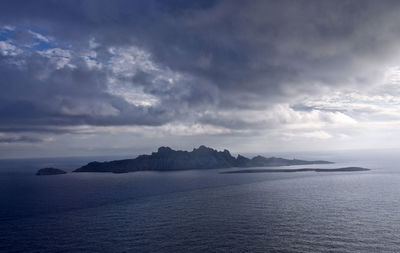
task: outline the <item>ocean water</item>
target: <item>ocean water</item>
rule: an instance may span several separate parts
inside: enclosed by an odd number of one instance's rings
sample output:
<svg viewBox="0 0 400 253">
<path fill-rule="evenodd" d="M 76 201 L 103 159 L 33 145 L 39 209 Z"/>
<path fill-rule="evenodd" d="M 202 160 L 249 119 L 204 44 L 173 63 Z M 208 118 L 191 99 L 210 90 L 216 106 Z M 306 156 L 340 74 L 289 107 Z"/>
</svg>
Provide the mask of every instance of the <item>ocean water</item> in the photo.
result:
<svg viewBox="0 0 400 253">
<path fill-rule="evenodd" d="M 383 152 L 337 153 L 326 156 L 310 156 L 305 158 L 326 159 L 337 161 L 332 165 L 321 165 L 312 167 L 329 168 L 348 166 L 363 166 L 373 170 L 364 172 L 302 173 L 220 174 L 223 170 L 167 172 L 140 172 L 125 174 L 71 173 L 64 175 L 40 177 L 33 175 L 38 167 L 53 165 L 70 170 L 92 160 L 92 158 L 0 160 L 0 252 L 7 252 L 400 252 L 400 159 L 394 154 Z"/>
</svg>

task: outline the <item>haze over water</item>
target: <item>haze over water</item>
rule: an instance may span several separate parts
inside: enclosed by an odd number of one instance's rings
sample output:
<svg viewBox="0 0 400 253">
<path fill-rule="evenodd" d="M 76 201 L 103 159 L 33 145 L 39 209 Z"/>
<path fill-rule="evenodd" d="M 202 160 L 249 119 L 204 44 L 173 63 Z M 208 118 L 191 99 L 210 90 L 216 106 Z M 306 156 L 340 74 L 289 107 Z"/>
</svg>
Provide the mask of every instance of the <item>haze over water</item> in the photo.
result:
<svg viewBox="0 0 400 253">
<path fill-rule="evenodd" d="M 10 173 L 3 159 L 0 177 L 0 201 L 2 205 L 0 212 L 1 227 L 0 232 L 0 250 L 7 252 L 72 252 L 97 252 L 202 252 L 206 251 L 221 252 L 263 252 L 267 251 L 316 252 L 393 252 L 400 250 L 400 216 L 399 211 L 400 171 L 397 166 L 399 159 L 390 154 L 373 156 L 374 152 L 354 153 L 341 155 L 336 153 L 329 159 L 340 163 L 329 165 L 313 165 L 313 167 L 331 168 L 355 165 L 373 169 L 366 172 L 315 173 L 218 174 L 228 169 L 200 171 L 196 170 L 175 172 L 138 172 L 125 174 L 73 173 L 58 176 L 40 177 L 34 176 L 35 169 L 23 169 L 27 161 L 21 160 L 19 173 Z M 71 158 L 58 162 L 61 167 L 75 168 L 82 160 L 76 161 Z M 50 163 L 55 161 L 42 159 L 41 163 Z M 302 166 L 290 166 L 297 169 Z"/>
</svg>

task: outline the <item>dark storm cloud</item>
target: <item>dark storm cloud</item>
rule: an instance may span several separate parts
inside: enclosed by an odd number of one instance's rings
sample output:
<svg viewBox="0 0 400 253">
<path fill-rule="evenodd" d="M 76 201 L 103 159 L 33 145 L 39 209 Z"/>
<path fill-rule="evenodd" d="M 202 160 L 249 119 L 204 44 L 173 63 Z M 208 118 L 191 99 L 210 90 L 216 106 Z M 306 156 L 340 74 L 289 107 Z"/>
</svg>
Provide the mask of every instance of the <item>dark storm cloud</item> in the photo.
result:
<svg viewBox="0 0 400 253">
<path fill-rule="evenodd" d="M 107 71 L 90 68 L 75 55 L 70 58 L 76 68 L 54 68 L 54 62 L 40 54 L 33 52 L 19 56 L 0 56 L 0 125 L 5 129 L 25 129 L 34 131 L 37 127 L 92 125 L 108 126 L 113 125 L 162 125 L 169 122 L 188 119 L 200 122 L 234 129 L 243 128 L 260 128 L 260 122 L 250 122 L 239 119 L 224 119 L 214 115 L 197 118 L 197 114 L 205 110 L 262 110 L 276 103 L 287 102 L 303 94 L 310 95 L 319 94 L 321 86 L 336 87 L 347 84 L 350 79 L 366 85 L 369 77 L 359 72 L 358 62 L 362 59 L 367 62 L 387 56 L 393 47 L 393 39 L 399 37 L 399 31 L 395 26 L 400 3 L 396 1 L 127 1 L 13 1 L 0 2 L 0 24 L 16 26 L 18 30 L 9 38 L 19 43 L 31 42 L 26 29 L 39 31 L 56 39 L 58 47 L 67 48 L 78 55 L 87 48 L 90 40 L 95 39 L 97 45 L 93 49 L 97 54 L 100 62 L 107 62 L 110 57 L 109 48 L 135 46 L 151 53 L 151 60 L 161 68 L 170 70 L 185 77 L 170 87 L 166 79 L 157 79 L 157 73 L 138 70 L 133 77 L 115 76 L 159 100 L 157 104 L 150 106 L 133 105 L 120 97 L 107 92 Z M 25 63 L 17 66 L 9 62 L 18 60 Z"/>
<path fill-rule="evenodd" d="M 0 95 L 0 115 L 2 127 L 15 126 L 18 131 L 25 127 L 27 131 L 40 131 L 37 126 L 44 126 L 48 125 L 59 126 L 90 125 L 127 125 L 132 124 L 159 125 L 169 120 L 163 108 L 146 108 L 129 104 L 121 98 L 106 93 L 105 74 L 99 71 L 87 69 L 84 64 L 77 63 L 78 67 L 73 69 L 69 68 L 54 69 L 48 59 L 39 55 L 34 55 L 23 59 L 27 62 L 22 66 L 16 66 L 7 62 L 7 57 L 0 57 L 0 83 L 3 91 Z M 40 75 L 48 75 L 43 77 Z"/>
<path fill-rule="evenodd" d="M 79 133 L 79 132 L 73 129 L 59 128 L 50 127 L 38 126 L 14 126 L 10 125 L 12 126 L 0 127 L 0 132 L 5 133 L 15 133 L 26 132 L 43 133 L 58 134 L 75 133 Z"/>
<path fill-rule="evenodd" d="M 43 141 L 43 140 L 38 138 L 26 136 L 10 137 L 1 137 L 0 135 L 0 143 L 38 143 Z"/>
</svg>

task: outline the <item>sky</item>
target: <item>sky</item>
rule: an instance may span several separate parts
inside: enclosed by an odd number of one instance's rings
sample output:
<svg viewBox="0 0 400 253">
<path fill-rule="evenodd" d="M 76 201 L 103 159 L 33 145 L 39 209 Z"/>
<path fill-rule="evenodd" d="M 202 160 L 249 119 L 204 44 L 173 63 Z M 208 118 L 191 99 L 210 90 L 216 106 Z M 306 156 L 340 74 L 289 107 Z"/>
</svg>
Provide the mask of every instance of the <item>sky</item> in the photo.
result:
<svg viewBox="0 0 400 253">
<path fill-rule="evenodd" d="M 294 1 L 243 1 L 129 0 L 71 0 L 65 1 L 43 0 L 37 1 L 5 0 L 0 2 L 0 158 L 136 154 L 152 152 L 162 145 L 186 151 L 203 144 L 218 149 L 226 148 L 234 152 L 289 152 L 304 151 L 400 148 L 400 14 L 400 1 L 345 1 L 304 0 Z"/>
</svg>

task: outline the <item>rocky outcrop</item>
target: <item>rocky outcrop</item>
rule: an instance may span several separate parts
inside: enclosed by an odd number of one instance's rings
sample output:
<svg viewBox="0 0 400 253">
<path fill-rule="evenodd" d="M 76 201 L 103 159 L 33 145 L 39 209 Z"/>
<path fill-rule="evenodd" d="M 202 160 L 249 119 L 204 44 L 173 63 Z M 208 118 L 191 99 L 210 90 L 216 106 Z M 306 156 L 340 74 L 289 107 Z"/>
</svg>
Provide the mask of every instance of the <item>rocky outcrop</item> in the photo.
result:
<svg viewBox="0 0 400 253">
<path fill-rule="evenodd" d="M 109 172 L 120 173 L 149 170 L 154 171 L 186 170 L 195 169 L 211 169 L 237 167 L 254 167 L 275 166 L 298 165 L 324 163 L 331 163 L 324 161 L 315 161 L 291 160 L 280 158 L 266 158 L 261 156 L 257 156 L 251 159 L 238 155 L 237 158 L 233 157 L 228 150 L 218 151 L 201 145 L 200 147 L 191 151 L 177 151 L 167 147 L 160 147 L 157 152 L 154 152 L 150 155 L 141 155 L 134 159 L 129 159 L 104 162 L 92 162 L 75 170 L 74 172 Z"/>
<path fill-rule="evenodd" d="M 68 173 L 64 171 L 63 170 L 55 168 L 50 168 L 51 167 L 47 168 L 43 168 L 38 170 L 36 174 L 36 175 L 40 176 L 47 175 L 57 175 L 64 174 Z"/>
</svg>

